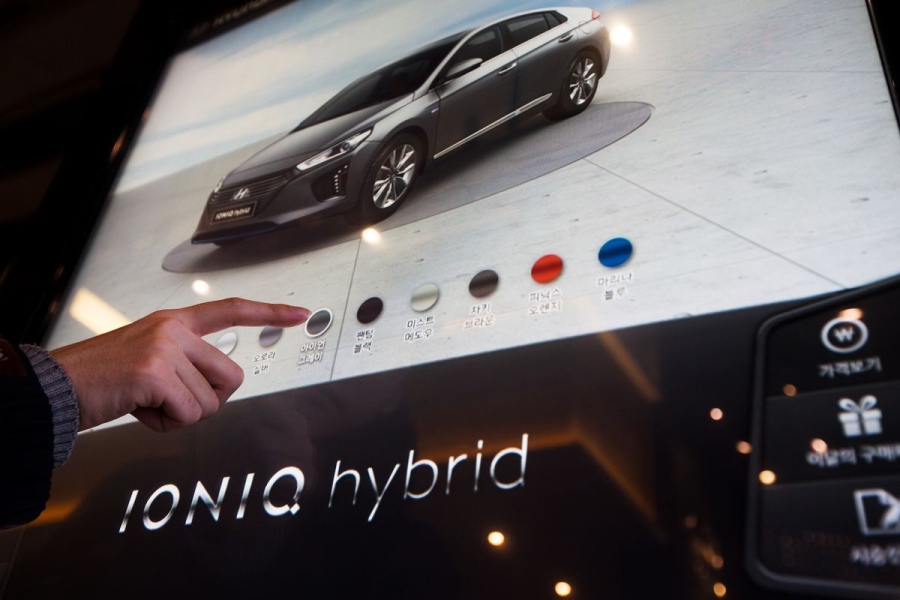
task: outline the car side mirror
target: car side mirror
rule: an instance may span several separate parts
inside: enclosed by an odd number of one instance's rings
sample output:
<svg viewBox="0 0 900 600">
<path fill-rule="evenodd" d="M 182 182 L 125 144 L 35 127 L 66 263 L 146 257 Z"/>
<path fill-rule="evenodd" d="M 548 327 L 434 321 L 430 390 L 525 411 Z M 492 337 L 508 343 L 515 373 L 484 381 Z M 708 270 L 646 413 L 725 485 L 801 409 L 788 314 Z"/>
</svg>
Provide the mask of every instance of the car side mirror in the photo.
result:
<svg viewBox="0 0 900 600">
<path fill-rule="evenodd" d="M 462 61 L 452 66 L 447 72 L 442 81 L 448 81 L 457 78 L 474 70 L 481 66 L 484 61 L 480 58 L 470 58 Z"/>
</svg>

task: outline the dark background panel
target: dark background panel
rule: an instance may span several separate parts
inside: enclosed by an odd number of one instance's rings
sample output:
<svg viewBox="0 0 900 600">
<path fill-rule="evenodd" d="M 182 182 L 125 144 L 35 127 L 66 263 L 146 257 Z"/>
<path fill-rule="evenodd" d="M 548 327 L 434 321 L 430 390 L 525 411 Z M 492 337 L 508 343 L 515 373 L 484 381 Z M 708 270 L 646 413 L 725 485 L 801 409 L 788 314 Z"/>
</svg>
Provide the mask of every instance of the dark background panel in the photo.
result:
<svg viewBox="0 0 900 600">
<path fill-rule="evenodd" d="M 80 595 L 154 597 L 176 588 L 180 595 L 251 595 L 302 588 L 307 597 L 549 597 L 557 580 L 570 582 L 579 597 L 630 598 L 641 597 L 708 598 L 717 582 L 727 586 L 729 598 L 787 598 L 752 584 L 743 568 L 748 458 L 737 445 L 749 439 L 753 341 L 758 326 L 779 307 L 763 307 L 583 337 L 373 375 L 226 404 L 217 418 L 170 436 L 159 436 L 136 424 L 83 436 L 68 464 L 55 473 L 53 501 L 43 517 L 25 530 L 4 598 L 55 597 L 75 588 Z M 285 466 L 298 466 L 306 476 L 298 514 L 271 518 L 262 508 L 262 491 L 269 477 Z M 504 491 L 490 481 L 489 462 L 502 449 L 522 446 L 522 433 L 529 434 L 524 486 Z M 182 497 L 169 524 L 148 532 L 140 521 L 152 491 L 167 483 L 177 485 Z M 425 499 L 404 499 L 405 471 L 410 451 L 439 465 L 437 485 Z M 218 523 L 201 507 L 190 526 L 185 525 L 192 491 L 200 480 L 215 498 L 223 477 L 231 477 Z M 400 467 L 371 523 L 366 518 L 376 501 L 365 469 L 371 467 L 380 486 L 397 463 Z M 356 506 L 352 502 L 352 480 L 341 480 L 328 509 L 336 461 L 362 475 Z M 521 468 L 512 454 L 497 465 L 499 481 L 515 482 Z M 236 519 L 243 483 L 250 472 L 256 474 L 243 520 Z M 469 457 L 455 469 L 450 494 L 446 494 L 447 459 L 465 453 Z M 132 489 L 139 492 L 125 533 L 118 533 Z M 431 480 L 422 469 L 411 480 L 411 491 L 425 491 Z M 508 541 L 498 549 L 485 541 L 491 530 L 503 531 Z M 478 440 L 484 455 L 477 493 L 473 488 Z M 151 506 L 150 518 L 161 519 L 169 505 L 161 500 Z M 285 502 L 293 490 L 275 486 L 276 503 Z"/>
</svg>

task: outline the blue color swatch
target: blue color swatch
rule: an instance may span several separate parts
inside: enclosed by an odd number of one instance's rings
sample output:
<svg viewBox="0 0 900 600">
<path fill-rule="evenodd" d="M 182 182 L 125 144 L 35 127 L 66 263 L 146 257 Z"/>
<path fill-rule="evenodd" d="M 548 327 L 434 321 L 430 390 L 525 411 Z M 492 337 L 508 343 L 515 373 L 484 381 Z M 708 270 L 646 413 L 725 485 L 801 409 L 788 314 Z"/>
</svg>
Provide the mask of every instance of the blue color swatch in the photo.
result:
<svg viewBox="0 0 900 600">
<path fill-rule="evenodd" d="M 607 267 L 617 267 L 622 265 L 629 260 L 633 252 L 633 245 L 627 238 L 613 238 L 603 244 L 599 251 L 598 257 L 601 264 Z"/>
</svg>

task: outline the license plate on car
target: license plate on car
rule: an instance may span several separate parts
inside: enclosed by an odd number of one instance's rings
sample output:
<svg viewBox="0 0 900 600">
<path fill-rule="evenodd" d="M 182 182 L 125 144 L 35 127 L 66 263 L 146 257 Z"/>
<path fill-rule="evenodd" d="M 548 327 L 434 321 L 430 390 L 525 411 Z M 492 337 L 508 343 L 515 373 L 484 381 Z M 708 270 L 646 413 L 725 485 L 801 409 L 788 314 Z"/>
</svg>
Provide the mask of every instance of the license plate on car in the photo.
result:
<svg viewBox="0 0 900 600">
<path fill-rule="evenodd" d="M 218 210 L 213 215 L 211 221 L 215 223 L 226 221 L 236 220 L 249 217 L 254 215 L 256 203 L 247 204 Z"/>
</svg>

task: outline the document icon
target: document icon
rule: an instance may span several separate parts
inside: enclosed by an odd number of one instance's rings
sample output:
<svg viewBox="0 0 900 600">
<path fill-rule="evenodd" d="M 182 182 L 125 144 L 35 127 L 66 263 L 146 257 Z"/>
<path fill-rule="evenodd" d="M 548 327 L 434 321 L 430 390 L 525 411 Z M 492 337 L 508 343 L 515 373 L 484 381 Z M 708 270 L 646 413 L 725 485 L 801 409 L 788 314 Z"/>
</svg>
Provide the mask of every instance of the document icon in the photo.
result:
<svg viewBox="0 0 900 600">
<path fill-rule="evenodd" d="M 855 505 L 861 533 L 868 536 L 885 535 L 900 535 L 900 500 L 883 489 L 866 489 L 854 491 Z"/>
</svg>

